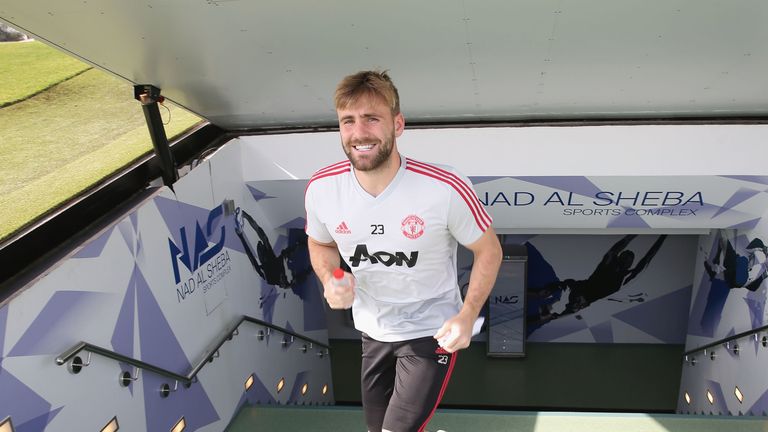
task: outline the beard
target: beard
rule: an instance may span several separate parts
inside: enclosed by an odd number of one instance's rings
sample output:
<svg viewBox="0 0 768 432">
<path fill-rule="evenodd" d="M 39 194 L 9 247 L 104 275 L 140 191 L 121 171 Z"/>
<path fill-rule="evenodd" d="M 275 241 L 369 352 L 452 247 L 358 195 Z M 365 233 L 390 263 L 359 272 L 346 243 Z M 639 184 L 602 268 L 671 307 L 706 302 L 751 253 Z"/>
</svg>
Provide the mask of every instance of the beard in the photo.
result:
<svg viewBox="0 0 768 432">
<path fill-rule="evenodd" d="M 390 157 L 393 150 L 394 138 L 394 133 L 383 141 L 363 141 L 357 140 L 346 143 L 343 146 L 344 151 L 355 170 L 362 171 L 373 171 L 381 167 Z M 360 155 L 362 154 L 353 155 L 354 150 L 353 145 L 374 144 L 374 149 L 368 154 Z"/>
</svg>

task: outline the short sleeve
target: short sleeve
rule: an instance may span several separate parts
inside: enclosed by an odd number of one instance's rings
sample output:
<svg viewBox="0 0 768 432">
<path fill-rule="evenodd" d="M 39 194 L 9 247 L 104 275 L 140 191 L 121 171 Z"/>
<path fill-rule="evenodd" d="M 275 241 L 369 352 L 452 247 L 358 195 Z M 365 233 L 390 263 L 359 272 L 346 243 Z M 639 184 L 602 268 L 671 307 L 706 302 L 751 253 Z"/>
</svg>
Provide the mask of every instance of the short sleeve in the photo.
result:
<svg viewBox="0 0 768 432">
<path fill-rule="evenodd" d="M 451 233 L 458 242 L 463 245 L 467 245 L 473 243 L 479 239 L 482 235 L 492 224 L 492 220 L 479 200 L 469 179 L 460 173 L 455 172 L 456 186 L 451 188 L 451 195 L 448 214 L 448 227 Z"/>
<path fill-rule="evenodd" d="M 315 194 L 317 190 L 311 183 L 307 188 L 305 194 L 306 228 L 305 226 L 305 231 L 308 236 L 321 243 L 330 243 L 334 241 L 325 224 L 321 222 L 316 204 Z"/>
</svg>

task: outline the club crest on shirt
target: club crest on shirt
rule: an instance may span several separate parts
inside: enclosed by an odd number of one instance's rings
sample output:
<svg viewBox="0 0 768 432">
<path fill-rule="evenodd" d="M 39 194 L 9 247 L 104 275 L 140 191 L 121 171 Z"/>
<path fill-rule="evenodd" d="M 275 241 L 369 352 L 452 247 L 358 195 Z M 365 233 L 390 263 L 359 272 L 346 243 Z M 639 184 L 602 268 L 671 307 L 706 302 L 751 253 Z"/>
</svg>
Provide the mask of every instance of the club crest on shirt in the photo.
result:
<svg viewBox="0 0 768 432">
<path fill-rule="evenodd" d="M 405 236 L 411 239 L 416 239 L 420 237 L 424 232 L 424 221 L 416 215 L 409 215 L 402 221 L 401 226 L 402 231 Z"/>
</svg>

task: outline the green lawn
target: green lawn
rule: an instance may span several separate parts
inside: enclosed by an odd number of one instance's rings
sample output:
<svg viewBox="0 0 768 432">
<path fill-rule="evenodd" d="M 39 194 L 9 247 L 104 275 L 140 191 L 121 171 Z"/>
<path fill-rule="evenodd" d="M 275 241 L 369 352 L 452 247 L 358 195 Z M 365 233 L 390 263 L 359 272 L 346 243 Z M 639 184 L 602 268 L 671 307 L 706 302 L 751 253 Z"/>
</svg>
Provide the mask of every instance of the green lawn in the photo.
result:
<svg viewBox="0 0 768 432">
<path fill-rule="evenodd" d="M 0 107 L 22 100 L 38 93 L 66 79 L 88 70 L 90 66 L 76 59 L 61 53 L 55 49 L 39 42 L 31 41 L 30 42 L 0 43 Z"/>
<path fill-rule="evenodd" d="M 141 106 L 133 97 L 132 84 L 88 66 L 38 42 L 0 44 L 0 66 L 2 87 L 26 88 L 27 94 L 16 92 L 15 100 L 22 100 L 0 108 L 0 241 L 8 236 L 73 197 L 83 192 L 111 174 L 152 150 L 152 146 Z M 178 135 L 202 119 L 182 109 L 166 103 L 171 112 L 171 122 L 165 126 L 169 138 Z M 26 83 L 31 70 L 35 71 L 35 83 Z M 4 67 L 10 63 L 21 65 L 17 69 Z M 161 107 L 161 113 L 167 122 L 168 112 Z M 37 60 L 44 72 L 37 72 Z M 76 67 L 63 65 L 74 61 Z"/>
</svg>

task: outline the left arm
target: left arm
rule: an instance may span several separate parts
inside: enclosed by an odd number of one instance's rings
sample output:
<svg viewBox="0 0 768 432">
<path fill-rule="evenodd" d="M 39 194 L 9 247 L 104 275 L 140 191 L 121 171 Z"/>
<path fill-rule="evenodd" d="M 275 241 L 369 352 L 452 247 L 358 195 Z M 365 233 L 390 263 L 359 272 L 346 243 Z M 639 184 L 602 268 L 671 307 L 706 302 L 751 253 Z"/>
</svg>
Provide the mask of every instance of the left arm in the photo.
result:
<svg viewBox="0 0 768 432">
<path fill-rule="evenodd" d="M 472 335 L 472 328 L 495 283 L 502 258 L 502 252 L 500 244 L 493 228 L 489 227 L 478 240 L 466 246 L 474 255 L 474 261 L 471 272 L 469 285 L 463 307 L 457 315 L 447 320 L 434 336 L 445 350 L 452 353 L 469 346 Z"/>
</svg>

